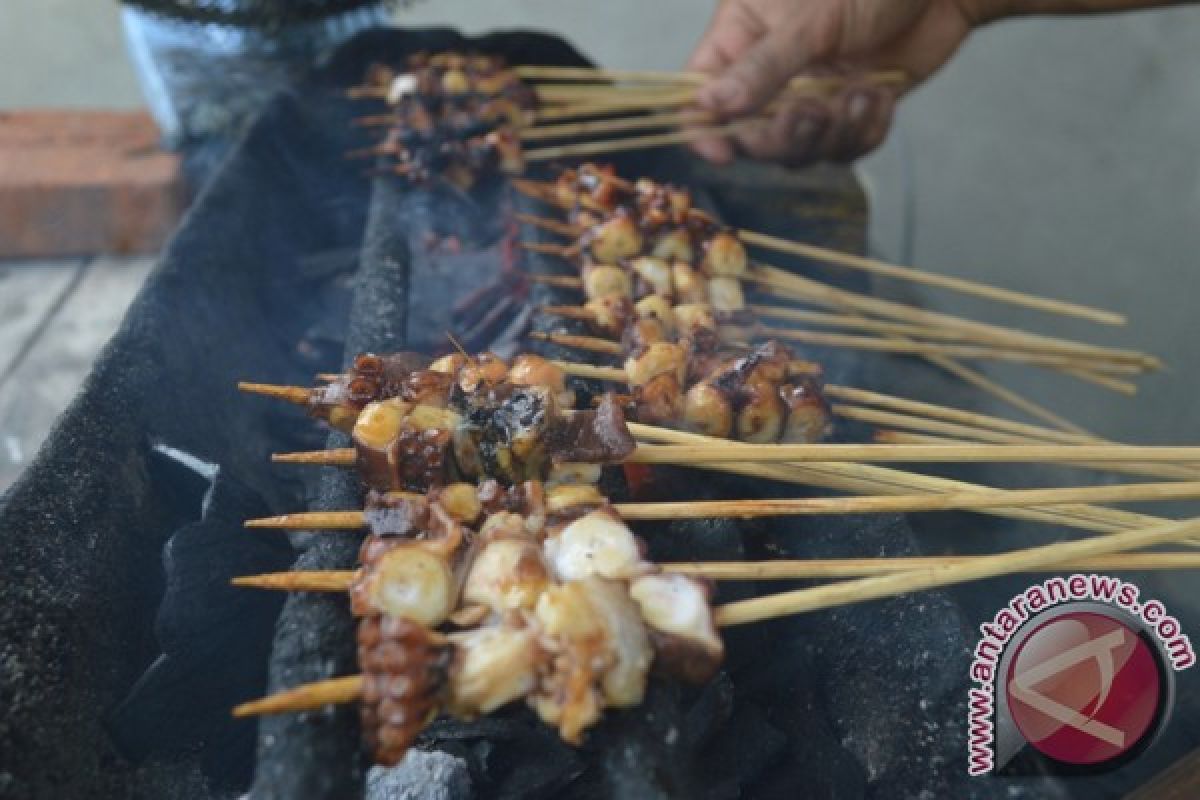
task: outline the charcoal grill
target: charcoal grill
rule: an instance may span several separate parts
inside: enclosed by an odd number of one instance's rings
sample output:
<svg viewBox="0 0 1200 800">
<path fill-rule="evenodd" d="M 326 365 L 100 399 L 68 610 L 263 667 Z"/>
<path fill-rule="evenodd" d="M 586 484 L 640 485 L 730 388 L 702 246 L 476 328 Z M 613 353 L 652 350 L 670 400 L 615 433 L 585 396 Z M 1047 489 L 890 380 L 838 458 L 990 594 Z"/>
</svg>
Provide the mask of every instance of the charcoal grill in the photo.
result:
<svg viewBox="0 0 1200 800">
<path fill-rule="evenodd" d="M 304 595 L 281 598 L 229 588 L 230 576 L 287 568 L 345 568 L 355 559 L 350 536 L 248 534 L 241 519 L 305 508 L 354 508 L 361 495 L 348 472 L 309 474 L 269 466 L 269 452 L 317 448 L 327 443 L 300 414 L 235 392 L 239 377 L 299 383 L 360 351 L 438 347 L 464 291 L 500 277 L 504 212 L 525 202 L 497 183 L 469 196 L 362 177 L 340 157 L 357 142 L 348 121 L 358 111 L 333 90 L 355 83 L 373 62 L 397 62 L 408 52 L 466 47 L 499 53 L 518 63 L 581 64 L 580 56 L 557 38 L 515 33 L 468 40 L 449 30 L 368 32 L 351 41 L 300 90 L 273 102 L 194 206 L 85 385 L 40 454 L 0 506 L 0 795 L 7 797 L 179 797 L 331 798 L 372 797 L 830 797 L 1067 796 L 1056 782 L 967 781 L 962 738 L 970 630 L 951 594 L 925 593 L 732 631 L 728 669 L 702 690 L 655 681 L 642 708 L 609 715 L 580 750 L 567 747 L 520 708 L 473 722 L 435 722 L 413 757 L 397 769 L 368 775 L 359 744 L 353 708 L 235 723 L 227 714 L 233 704 L 265 692 L 354 670 L 352 623 L 343 597 Z M 688 183 L 729 222 L 856 251 L 863 248 L 863 201 L 846 171 L 829 169 L 795 175 L 755 166 L 713 171 L 672 150 L 619 158 L 619 171 Z M 677 523 L 645 531 L 655 559 L 905 555 L 917 551 L 911 527 L 901 516 L 742 523 Z M 834 381 L 883 387 L 940 381 L 927 369 L 862 362 L 843 352 L 816 351 Z M 700 490 L 668 471 L 648 491 L 671 497 L 762 493 L 763 488 L 726 479 Z M 536 286 L 532 302 L 567 302 L 548 287 Z M 534 258 L 529 269 L 561 272 L 552 259 Z M 458 255 L 436 247 L 451 237 L 467 245 Z M 489 335 L 508 341 L 512 332 L 492 325 Z M 733 586 L 724 596 L 750 593 L 752 586 Z"/>
</svg>

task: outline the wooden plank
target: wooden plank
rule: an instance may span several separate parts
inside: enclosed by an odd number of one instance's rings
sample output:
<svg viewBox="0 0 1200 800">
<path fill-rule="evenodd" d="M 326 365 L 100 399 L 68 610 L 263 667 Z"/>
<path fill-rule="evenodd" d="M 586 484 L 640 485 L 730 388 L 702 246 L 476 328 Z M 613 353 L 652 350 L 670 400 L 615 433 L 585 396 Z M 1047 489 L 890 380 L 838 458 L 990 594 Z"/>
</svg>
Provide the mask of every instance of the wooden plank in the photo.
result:
<svg viewBox="0 0 1200 800">
<path fill-rule="evenodd" d="M 129 304 L 154 264 L 152 259 L 101 258 L 87 265 L 85 273 L 51 319 L 14 371 L 0 379 L 0 492 L 9 485 L 32 458 L 57 418 L 72 400 L 100 350 L 116 330 Z"/>
<path fill-rule="evenodd" d="M 14 363 L 25 350 L 31 337 L 36 335 L 47 316 L 63 298 L 63 294 L 80 274 L 84 264 L 78 258 L 67 261 L 16 263 L 0 265 L 0 381 L 12 368 Z"/>
</svg>

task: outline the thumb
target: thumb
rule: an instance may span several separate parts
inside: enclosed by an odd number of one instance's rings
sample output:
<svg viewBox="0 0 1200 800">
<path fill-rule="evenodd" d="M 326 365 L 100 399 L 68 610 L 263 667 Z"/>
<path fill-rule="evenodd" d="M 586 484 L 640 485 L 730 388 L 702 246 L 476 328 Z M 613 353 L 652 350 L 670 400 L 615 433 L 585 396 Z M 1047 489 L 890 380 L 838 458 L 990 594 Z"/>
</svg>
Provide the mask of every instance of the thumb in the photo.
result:
<svg viewBox="0 0 1200 800">
<path fill-rule="evenodd" d="M 807 48 L 802 46 L 800 37 L 792 32 L 773 31 L 766 34 L 729 65 L 726 70 L 706 85 L 697 97 L 703 107 L 724 114 L 742 114 L 764 106 L 784 88 L 788 81 L 810 63 Z"/>
</svg>

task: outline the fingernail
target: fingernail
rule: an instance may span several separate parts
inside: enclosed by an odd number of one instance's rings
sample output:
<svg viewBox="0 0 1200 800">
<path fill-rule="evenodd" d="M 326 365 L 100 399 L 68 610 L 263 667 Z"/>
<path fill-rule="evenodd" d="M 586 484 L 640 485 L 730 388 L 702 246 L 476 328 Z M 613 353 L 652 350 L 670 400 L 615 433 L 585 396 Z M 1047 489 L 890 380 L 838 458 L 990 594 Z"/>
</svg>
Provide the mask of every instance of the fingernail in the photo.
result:
<svg viewBox="0 0 1200 800">
<path fill-rule="evenodd" d="M 867 117 L 874 103 L 874 97 L 872 93 L 867 90 L 856 90 L 850 96 L 847 103 L 847 115 L 850 122 L 855 123 L 860 122 Z"/>
</svg>

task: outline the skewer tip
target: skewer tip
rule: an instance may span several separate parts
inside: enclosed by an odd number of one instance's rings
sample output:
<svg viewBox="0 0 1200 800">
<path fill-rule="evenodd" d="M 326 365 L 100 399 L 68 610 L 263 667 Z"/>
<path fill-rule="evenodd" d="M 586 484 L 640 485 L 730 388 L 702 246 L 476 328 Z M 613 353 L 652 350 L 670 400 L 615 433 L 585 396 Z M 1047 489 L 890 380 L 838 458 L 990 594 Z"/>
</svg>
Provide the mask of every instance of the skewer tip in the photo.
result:
<svg viewBox="0 0 1200 800">
<path fill-rule="evenodd" d="M 353 448 L 336 449 L 272 454 L 271 459 L 273 463 L 286 463 L 331 466 L 354 466 L 356 462 L 356 456 Z"/>
<path fill-rule="evenodd" d="M 305 387 L 277 385 L 243 381 L 238 381 L 237 388 L 241 392 L 279 399 L 299 405 L 307 405 L 311 396 L 311 390 Z"/>
<path fill-rule="evenodd" d="M 332 704 L 343 704 L 351 702 L 359 698 L 362 692 L 362 675 L 353 675 L 308 684 L 263 698 L 238 705 L 232 711 L 233 716 L 237 718 L 313 710 Z"/>
<path fill-rule="evenodd" d="M 355 578 L 355 571 L 331 570 L 317 570 L 313 571 L 290 571 L 242 576 L 231 578 L 231 585 L 236 587 L 258 589 L 299 592 L 337 592 L 350 590 Z"/>
<path fill-rule="evenodd" d="M 356 530 L 365 526 L 366 520 L 363 511 L 312 511 L 249 519 L 243 523 L 246 529 L 300 530 L 330 529 L 335 530 Z"/>
<path fill-rule="evenodd" d="M 244 521 L 243 526 L 247 529 L 287 529 L 291 527 L 288 523 L 292 515 L 281 515 L 279 516 L 248 519 Z"/>
<path fill-rule="evenodd" d="M 262 589 L 277 588 L 277 579 L 278 573 L 270 573 L 266 574 L 242 576 L 236 576 L 230 579 L 230 585 L 235 587 L 244 588 L 257 588 Z"/>
</svg>

